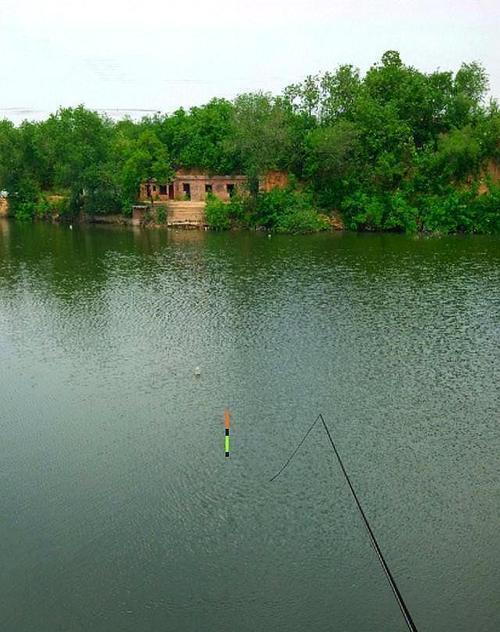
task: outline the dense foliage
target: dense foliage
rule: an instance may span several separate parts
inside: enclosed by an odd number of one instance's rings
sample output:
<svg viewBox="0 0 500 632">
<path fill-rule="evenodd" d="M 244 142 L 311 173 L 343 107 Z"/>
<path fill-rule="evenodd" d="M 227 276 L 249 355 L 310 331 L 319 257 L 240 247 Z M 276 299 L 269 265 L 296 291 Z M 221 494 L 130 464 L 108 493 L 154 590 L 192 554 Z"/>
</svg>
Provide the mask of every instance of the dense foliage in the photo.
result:
<svg viewBox="0 0 500 632">
<path fill-rule="evenodd" d="M 7 120 L 0 121 L 0 188 L 9 191 L 11 209 L 19 219 L 56 212 L 71 216 L 83 211 L 91 213 L 129 212 L 138 192 L 139 182 L 149 179 L 170 180 L 176 168 L 204 170 L 214 174 L 246 173 L 251 196 L 233 200 L 226 207 L 211 199 L 206 210 L 209 223 L 218 230 L 233 225 L 262 227 L 276 231 L 301 232 L 325 227 L 324 214 L 340 213 L 347 228 L 361 230 L 468 232 L 495 232 L 500 230 L 499 187 L 488 175 L 488 166 L 500 164 L 500 115 L 496 101 L 487 101 L 488 80 L 484 69 L 476 63 L 463 64 L 457 73 L 439 71 L 424 73 L 403 64 L 398 53 L 390 50 L 363 76 L 352 66 L 344 65 L 331 72 L 307 77 L 302 83 L 288 86 L 279 97 L 264 93 L 242 94 L 232 102 L 217 98 L 203 106 L 145 118 L 138 122 L 127 119 L 116 122 L 82 107 L 62 109 L 42 122 L 25 122 L 16 127 Z M 299 185 L 266 194 L 258 194 L 259 177 L 270 169 L 286 170 Z"/>
<path fill-rule="evenodd" d="M 209 227 L 213 230 L 227 230 L 231 225 L 231 220 L 232 210 L 231 205 L 212 195 L 208 195 L 206 203 L 205 214 L 206 221 Z"/>
<path fill-rule="evenodd" d="M 215 230 L 226 230 L 232 226 L 241 227 L 259 228 L 282 233 L 305 233 L 326 230 L 330 225 L 328 218 L 315 210 L 314 202 L 311 194 L 290 186 L 284 189 L 275 188 L 266 193 L 259 193 L 255 196 L 234 197 L 227 203 L 211 195 L 207 199 L 205 214 L 208 226 Z"/>
</svg>

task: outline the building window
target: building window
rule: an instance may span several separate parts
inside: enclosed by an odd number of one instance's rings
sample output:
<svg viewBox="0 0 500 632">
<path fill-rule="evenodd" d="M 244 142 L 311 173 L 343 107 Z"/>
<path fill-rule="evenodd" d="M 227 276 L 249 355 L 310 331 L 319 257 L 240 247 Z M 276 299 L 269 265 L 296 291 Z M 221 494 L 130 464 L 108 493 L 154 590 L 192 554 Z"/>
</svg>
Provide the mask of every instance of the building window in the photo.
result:
<svg viewBox="0 0 500 632">
<path fill-rule="evenodd" d="M 213 192 L 213 188 L 212 184 L 205 184 L 205 193 L 207 193 L 208 194 Z"/>
<path fill-rule="evenodd" d="M 190 184 L 188 183 L 183 183 L 183 189 L 184 197 L 188 200 L 192 199 L 191 198 L 191 195 Z"/>
<path fill-rule="evenodd" d="M 160 185 L 159 188 L 160 195 L 167 195 L 167 185 Z"/>
<path fill-rule="evenodd" d="M 226 185 L 227 192 L 229 196 L 229 197 L 233 197 L 235 193 L 235 185 L 232 183 Z"/>
<path fill-rule="evenodd" d="M 157 189 L 156 186 L 153 186 L 153 192 L 156 192 Z"/>
</svg>

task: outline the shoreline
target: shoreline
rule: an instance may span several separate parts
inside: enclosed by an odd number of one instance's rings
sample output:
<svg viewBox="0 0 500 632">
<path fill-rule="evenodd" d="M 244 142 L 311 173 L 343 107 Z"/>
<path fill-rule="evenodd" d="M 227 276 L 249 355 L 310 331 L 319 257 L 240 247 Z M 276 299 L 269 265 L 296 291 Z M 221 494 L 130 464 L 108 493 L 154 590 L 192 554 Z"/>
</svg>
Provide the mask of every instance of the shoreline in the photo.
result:
<svg viewBox="0 0 500 632">
<path fill-rule="evenodd" d="M 411 233 L 406 233 L 402 231 L 376 230 L 354 230 L 345 228 L 337 229 L 332 227 L 326 230 L 303 232 L 282 232 L 274 231 L 264 228 L 254 228 L 235 226 L 223 231 L 211 229 L 207 226 L 179 224 L 160 224 L 152 222 L 140 225 L 133 222 L 132 218 L 121 216 L 94 216 L 84 219 L 72 218 L 35 218 L 29 221 L 18 221 L 14 216 L 0 215 L 0 225 L 13 223 L 28 224 L 38 223 L 65 226 L 97 226 L 130 228 L 147 232 L 163 231 L 167 232 L 206 233 L 224 234 L 225 233 L 240 234 L 244 233 L 266 235 L 275 237 L 280 236 L 336 235 L 381 236 L 399 236 L 420 239 L 439 239 L 445 237 L 452 237 L 463 238 L 480 237 L 499 238 L 500 234 L 496 233 L 472 232 L 460 232 L 448 233 L 436 231 L 419 231 Z"/>
</svg>

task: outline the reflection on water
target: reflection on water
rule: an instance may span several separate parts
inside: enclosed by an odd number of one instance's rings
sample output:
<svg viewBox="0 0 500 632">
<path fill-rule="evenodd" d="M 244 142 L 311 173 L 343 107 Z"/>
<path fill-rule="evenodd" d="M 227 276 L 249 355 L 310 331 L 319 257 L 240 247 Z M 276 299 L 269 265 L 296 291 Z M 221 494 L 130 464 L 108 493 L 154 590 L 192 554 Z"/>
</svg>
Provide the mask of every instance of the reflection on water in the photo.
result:
<svg viewBox="0 0 500 632">
<path fill-rule="evenodd" d="M 0 624 L 4 630 L 199 631 L 405 630 L 321 429 L 313 433 L 286 472 L 273 485 L 268 482 L 317 413 L 322 410 L 333 431 L 381 545 L 420 630 L 494 631 L 500 624 L 496 603 L 500 567 L 495 496 L 498 492 L 495 457 L 498 446 L 498 294 L 500 241 L 491 237 L 427 239 L 390 235 L 320 235 L 297 237 L 132 230 L 113 227 L 75 227 L 0 223 L 0 469 L 2 476 L 2 520 L 0 524 Z M 224 460 L 222 410 L 229 405 L 233 414 L 231 459 Z"/>
</svg>

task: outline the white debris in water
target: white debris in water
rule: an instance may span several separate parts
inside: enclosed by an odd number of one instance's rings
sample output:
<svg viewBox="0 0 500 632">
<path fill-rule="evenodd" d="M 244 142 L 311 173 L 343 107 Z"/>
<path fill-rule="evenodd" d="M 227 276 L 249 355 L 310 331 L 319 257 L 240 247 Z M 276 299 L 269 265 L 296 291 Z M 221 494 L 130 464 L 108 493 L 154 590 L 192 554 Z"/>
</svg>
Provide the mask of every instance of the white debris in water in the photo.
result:
<svg viewBox="0 0 500 632">
<path fill-rule="evenodd" d="M 201 370 L 199 366 L 195 367 L 194 371 L 194 375 L 198 377 L 201 375 Z"/>
</svg>

